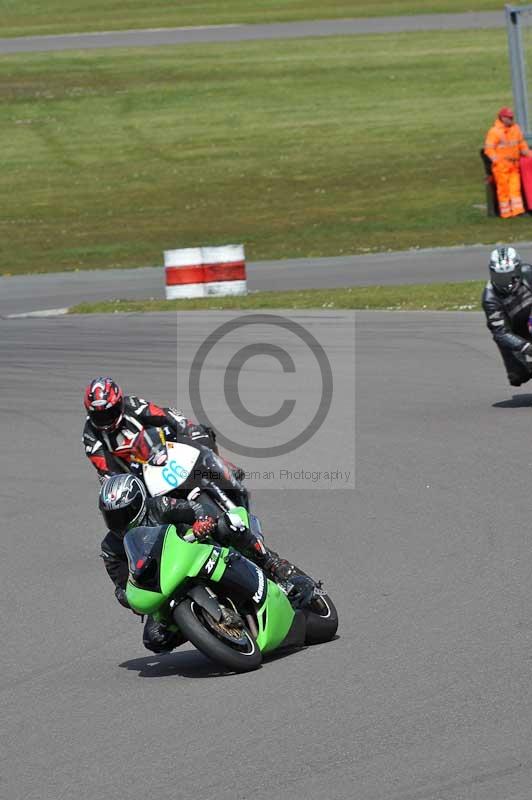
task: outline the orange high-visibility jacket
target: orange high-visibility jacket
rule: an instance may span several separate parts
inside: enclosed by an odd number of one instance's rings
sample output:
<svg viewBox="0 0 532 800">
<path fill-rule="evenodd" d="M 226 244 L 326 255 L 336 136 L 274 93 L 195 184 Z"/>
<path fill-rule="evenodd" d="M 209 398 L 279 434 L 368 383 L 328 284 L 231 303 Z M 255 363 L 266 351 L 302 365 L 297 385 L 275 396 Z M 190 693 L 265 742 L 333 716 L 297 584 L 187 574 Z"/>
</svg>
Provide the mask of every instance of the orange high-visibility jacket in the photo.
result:
<svg viewBox="0 0 532 800">
<path fill-rule="evenodd" d="M 527 143 L 523 136 L 520 126 L 516 124 L 506 127 L 502 121 L 497 118 L 494 124 L 487 133 L 484 149 L 486 154 L 492 161 L 496 162 L 504 160 L 508 161 L 517 162 L 520 156 L 529 152 L 529 148 Z"/>
</svg>

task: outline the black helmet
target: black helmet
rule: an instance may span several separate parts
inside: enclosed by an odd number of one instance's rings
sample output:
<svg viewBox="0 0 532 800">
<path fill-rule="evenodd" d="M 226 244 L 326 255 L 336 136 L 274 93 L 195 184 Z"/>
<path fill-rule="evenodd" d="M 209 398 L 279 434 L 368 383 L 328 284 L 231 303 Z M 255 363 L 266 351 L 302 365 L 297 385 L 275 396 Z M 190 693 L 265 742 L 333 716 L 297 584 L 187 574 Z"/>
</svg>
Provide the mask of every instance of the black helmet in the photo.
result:
<svg viewBox="0 0 532 800">
<path fill-rule="evenodd" d="M 521 273 L 521 260 L 516 250 L 512 247 L 501 246 L 495 249 L 491 252 L 489 265 L 491 282 L 494 287 L 499 294 L 509 294 L 513 292 L 519 284 Z"/>
<path fill-rule="evenodd" d="M 109 477 L 101 486 L 99 498 L 99 508 L 107 526 L 111 531 L 124 535 L 128 530 L 141 522 L 146 512 L 146 491 L 144 486 L 138 478 L 129 474 L 122 474 Z"/>
</svg>

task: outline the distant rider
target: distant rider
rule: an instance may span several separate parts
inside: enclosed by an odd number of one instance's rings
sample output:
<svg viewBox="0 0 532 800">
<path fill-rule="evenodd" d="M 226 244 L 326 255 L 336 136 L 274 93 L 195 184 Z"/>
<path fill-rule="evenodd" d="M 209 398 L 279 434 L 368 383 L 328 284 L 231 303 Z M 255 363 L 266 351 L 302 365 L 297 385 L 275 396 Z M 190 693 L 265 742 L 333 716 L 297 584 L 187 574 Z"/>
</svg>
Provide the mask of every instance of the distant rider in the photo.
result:
<svg viewBox="0 0 532 800">
<path fill-rule="evenodd" d="M 86 388 L 84 396 L 84 404 L 87 414 L 82 440 L 87 456 L 97 471 L 100 481 L 112 474 L 128 472 L 127 450 L 141 430 L 148 427 L 167 428 L 169 433 L 174 433 L 186 436 L 198 444 L 204 445 L 216 451 L 215 436 L 213 431 L 209 428 L 186 419 L 182 413 L 172 408 L 163 408 L 134 395 L 125 396 L 117 383 L 111 377 L 100 377 L 93 380 Z"/>
<path fill-rule="evenodd" d="M 115 597 L 124 607 L 129 608 L 126 596 L 126 586 L 128 578 L 128 564 L 123 542 L 126 532 L 134 527 L 167 524 L 176 525 L 178 532 L 183 533 L 190 527 L 198 540 L 208 535 L 224 546 L 232 546 L 263 569 L 271 578 L 282 581 L 287 580 L 294 572 L 294 566 L 265 547 L 262 540 L 244 525 L 235 526 L 226 513 L 217 519 L 207 515 L 201 505 L 193 501 L 179 500 L 165 496 L 154 498 L 147 497 L 144 485 L 137 477 L 129 474 L 113 475 L 102 483 L 99 498 L 99 507 L 109 531 L 101 543 L 102 557 L 109 576 L 115 585 Z M 177 632 L 171 630 L 163 623 L 148 616 L 144 629 L 143 640 L 145 647 L 154 652 L 164 652 L 172 650 L 184 641 Z"/>
<path fill-rule="evenodd" d="M 490 278 L 483 292 L 482 305 L 486 315 L 488 327 L 499 349 L 507 371 L 509 383 L 513 386 L 519 386 L 532 378 L 532 320 L 529 328 L 529 321 L 532 311 L 532 265 L 524 264 L 514 248 L 510 246 L 502 246 L 492 250 L 489 264 Z"/>
</svg>

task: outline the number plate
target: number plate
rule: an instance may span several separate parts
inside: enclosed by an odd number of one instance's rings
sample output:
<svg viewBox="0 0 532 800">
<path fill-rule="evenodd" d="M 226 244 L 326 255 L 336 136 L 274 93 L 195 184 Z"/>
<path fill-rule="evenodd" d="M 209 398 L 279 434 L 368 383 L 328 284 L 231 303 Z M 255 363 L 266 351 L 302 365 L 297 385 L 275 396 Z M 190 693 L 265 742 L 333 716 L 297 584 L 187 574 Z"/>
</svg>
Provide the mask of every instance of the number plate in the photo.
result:
<svg viewBox="0 0 532 800">
<path fill-rule="evenodd" d="M 154 497 L 168 493 L 183 484 L 189 476 L 199 456 L 199 451 L 195 448 L 181 443 L 167 442 L 167 449 L 168 459 L 165 465 L 161 467 L 147 464 L 143 466 L 143 474 L 145 483 L 150 495 Z"/>
</svg>

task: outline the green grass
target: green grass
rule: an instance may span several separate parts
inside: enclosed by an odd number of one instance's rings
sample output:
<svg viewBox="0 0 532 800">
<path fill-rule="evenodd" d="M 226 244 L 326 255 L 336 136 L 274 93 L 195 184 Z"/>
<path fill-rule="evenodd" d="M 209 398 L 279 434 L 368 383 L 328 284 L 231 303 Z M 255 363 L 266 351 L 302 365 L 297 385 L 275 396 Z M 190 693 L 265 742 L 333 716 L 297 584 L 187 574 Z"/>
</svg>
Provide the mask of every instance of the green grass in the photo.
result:
<svg viewBox="0 0 532 800">
<path fill-rule="evenodd" d="M 0 210 L 0 273 L 161 264 L 163 250 L 184 246 L 244 242 L 248 260 L 329 255 L 530 238 L 530 217 L 506 221 L 485 217 L 483 175 L 478 150 L 499 105 L 510 100 L 506 34 L 502 31 L 440 32 L 197 46 L 3 56 L 0 74 L 0 151 L 2 155 L 2 204 Z"/>
<path fill-rule="evenodd" d="M 232 309 L 244 310 L 261 309 L 372 309 L 407 310 L 479 310 L 481 293 L 486 281 L 471 281 L 462 283 L 421 284 L 415 285 L 359 287 L 336 289 L 252 293 L 244 297 L 224 297 L 169 301 L 160 300 L 138 301 L 116 300 L 97 303 L 83 303 L 70 309 L 70 313 L 84 314 L 88 313 L 149 312 L 158 311 Z"/>
<path fill-rule="evenodd" d="M 429 3 L 424 0 L 339 0 L 217 0 L 206 0 L 202 3 L 162 0 L 126 0 L 122 3 L 115 0 L 11 0 L 0 0 L 0 13 L 2 21 L 1 36 L 20 36 L 125 29 L 223 24 L 275 22 L 332 18 L 367 17 L 391 15 L 496 10 L 502 10 L 501 0 L 433 0 Z"/>
</svg>

